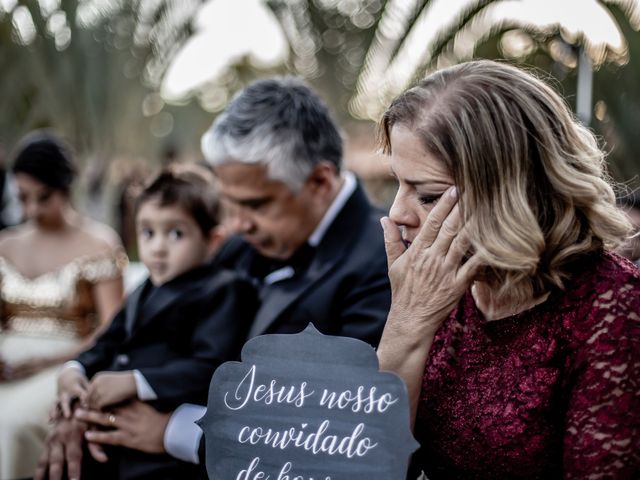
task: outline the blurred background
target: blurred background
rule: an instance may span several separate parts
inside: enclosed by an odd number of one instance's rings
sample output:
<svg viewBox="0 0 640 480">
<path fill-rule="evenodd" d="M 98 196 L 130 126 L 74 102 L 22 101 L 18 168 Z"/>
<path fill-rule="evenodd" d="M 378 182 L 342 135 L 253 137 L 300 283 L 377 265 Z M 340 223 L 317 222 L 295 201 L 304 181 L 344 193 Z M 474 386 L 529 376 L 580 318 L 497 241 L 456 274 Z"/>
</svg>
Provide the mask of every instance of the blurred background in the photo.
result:
<svg viewBox="0 0 640 480">
<path fill-rule="evenodd" d="M 640 0 L 131 0 L 0 0 L 0 160 L 5 161 L 17 139 L 33 128 L 53 127 L 74 145 L 82 174 L 76 205 L 94 217 L 114 225 L 127 236 L 126 209 L 131 187 L 147 177 L 151 170 L 171 161 L 199 161 L 199 138 L 235 92 L 254 79 L 275 74 L 295 74 L 305 77 L 329 104 L 343 128 L 347 142 L 346 164 L 363 178 L 372 196 L 381 204 L 388 204 L 396 188 L 389 178 L 384 160 L 376 154 L 375 123 L 391 98 L 432 70 L 474 58 L 501 59 L 538 70 L 564 97 L 579 117 L 597 133 L 609 154 L 610 174 L 635 189 L 640 167 Z"/>
</svg>

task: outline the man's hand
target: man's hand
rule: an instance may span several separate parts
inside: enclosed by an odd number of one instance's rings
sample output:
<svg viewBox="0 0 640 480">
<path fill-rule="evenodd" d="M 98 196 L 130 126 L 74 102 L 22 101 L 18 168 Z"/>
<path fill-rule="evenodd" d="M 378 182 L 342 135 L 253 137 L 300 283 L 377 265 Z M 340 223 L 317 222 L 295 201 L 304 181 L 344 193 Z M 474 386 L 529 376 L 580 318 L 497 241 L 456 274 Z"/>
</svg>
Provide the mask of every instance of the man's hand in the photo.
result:
<svg viewBox="0 0 640 480">
<path fill-rule="evenodd" d="M 86 377 L 79 369 L 71 367 L 67 367 L 62 369 L 58 377 L 58 403 L 62 411 L 64 418 L 71 419 L 72 411 L 72 404 L 74 400 L 83 398 L 86 394 L 88 385 L 88 381 Z"/>
<path fill-rule="evenodd" d="M 90 409 L 99 410 L 111 405 L 133 398 L 137 395 L 137 390 L 134 376 L 132 371 L 127 371 L 123 372 L 102 372 L 95 375 L 88 386 L 85 399 L 87 405 Z"/>
<path fill-rule="evenodd" d="M 76 419 L 61 419 L 52 429 L 47 437 L 44 450 L 39 460 L 37 469 L 34 476 L 34 480 L 43 480 L 47 478 L 50 480 L 61 480 L 66 466 L 67 476 L 69 480 L 76 480 L 80 479 L 82 456 L 82 447 L 84 434 L 87 429 L 87 424 Z"/>
<path fill-rule="evenodd" d="M 147 404 L 136 400 L 124 406 L 116 408 L 109 412 L 101 412 L 86 410 L 79 407 L 75 412 L 75 417 L 88 423 L 110 428 L 105 431 L 93 430 L 85 432 L 85 438 L 92 443 L 121 446 L 149 453 L 164 453 L 164 433 L 171 414 L 159 412 Z"/>
</svg>

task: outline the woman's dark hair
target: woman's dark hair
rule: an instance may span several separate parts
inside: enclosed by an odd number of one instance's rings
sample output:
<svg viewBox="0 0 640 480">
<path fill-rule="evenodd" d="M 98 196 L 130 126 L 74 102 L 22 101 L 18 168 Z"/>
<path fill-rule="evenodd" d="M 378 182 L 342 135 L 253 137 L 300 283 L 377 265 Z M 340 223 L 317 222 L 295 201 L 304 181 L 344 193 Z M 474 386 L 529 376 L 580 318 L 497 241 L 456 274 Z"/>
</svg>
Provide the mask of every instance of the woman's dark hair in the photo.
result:
<svg viewBox="0 0 640 480">
<path fill-rule="evenodd" d="M 76 172 L 72 159 L 72 152 L 70 146 L 54 133 L 44 130 L 36 130 L 26 135 L 19 143 L 15 151 L 12 169 L 14 174 L 21 173 L 28 175 L 51 188 L 69 195 Z"/>
<path fill-rule="evenodd" d="M 137 213 L 143 204 L 149 201 L 157 201 L 161 207 L 176 206 L 182 209 L 193 218 L 205 236 L 209 234 L 211 230 L 219 224 L 220 209 L 219 200 L 214 176 L 211 171 L 204 167 L 193 164 L 174 164 L 165 168 L 155 177 L 151 180 L 136 199 L 136 211 Z"/>
</svg>

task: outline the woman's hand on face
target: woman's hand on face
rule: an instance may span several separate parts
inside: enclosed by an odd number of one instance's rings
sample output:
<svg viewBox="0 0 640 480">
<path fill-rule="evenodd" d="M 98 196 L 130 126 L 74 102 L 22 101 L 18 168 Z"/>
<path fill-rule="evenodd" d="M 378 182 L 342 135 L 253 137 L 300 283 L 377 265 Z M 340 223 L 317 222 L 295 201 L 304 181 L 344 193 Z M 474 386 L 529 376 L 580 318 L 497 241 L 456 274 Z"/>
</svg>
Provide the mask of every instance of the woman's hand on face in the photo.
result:
<svg viewBox="0 0 640 480">
<path fill-rule="evenodd" d="M 462 262 L 470 247 L 470 242 L 463 226 L 458 206 L 456 189 L 452 186 L 441 198 L 431 211 L 410 246 L 406 248 L 398 226 L 387 217 L 382 218 L 392 294 L 392 302 L 390 315 L 398 319 L 419 319 L 420 323 L 407 323 L 410 335 L 418 335 L 422 333 L 433 334 L 454 308 L 462 296 L 478 270 L 479 262 L 475 255 Z M 416 331 L 416 326 L 421 327 L 423 332 Z"/>
</svg>

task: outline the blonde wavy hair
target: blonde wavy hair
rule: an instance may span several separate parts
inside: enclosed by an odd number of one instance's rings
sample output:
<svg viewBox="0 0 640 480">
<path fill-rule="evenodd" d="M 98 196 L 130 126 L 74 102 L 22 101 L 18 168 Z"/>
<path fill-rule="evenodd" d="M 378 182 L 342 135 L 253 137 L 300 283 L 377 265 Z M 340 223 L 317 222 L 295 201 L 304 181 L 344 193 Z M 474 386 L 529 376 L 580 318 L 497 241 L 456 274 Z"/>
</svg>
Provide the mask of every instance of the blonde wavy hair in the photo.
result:
<svg viewBox="0 0 640 480">
<path fill-rule="evenodd" d="M 379 128 L 383 151 L 391 153 L 390 133 L 394 125 L 400 124 L 413 130 L 426 150 L 444 163 L 452 174 L 459 192 L 460 205 L 472 242 L 472 247 L 487 267 L 484 275 L 499 297 L 506 295 L 519 300 L 535 297 L 554 287 L 563 288 L 563 283 L 570 275 L 569 264 L 584 255 L 619 245 L 631 231 L 631 226 L 623 212 L 616 207 L 614 192 L 606 173 L 604 157 L 593 134 L 576 121 L 566 104 L 554 90 L 533 75 L 510 65 L 484 60 L 460 64 L 434 73 L 395 99 L 382 117 Z"/>
</svg>

